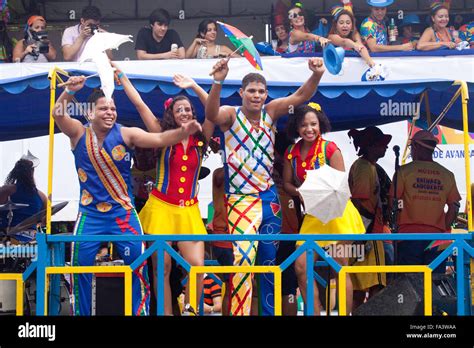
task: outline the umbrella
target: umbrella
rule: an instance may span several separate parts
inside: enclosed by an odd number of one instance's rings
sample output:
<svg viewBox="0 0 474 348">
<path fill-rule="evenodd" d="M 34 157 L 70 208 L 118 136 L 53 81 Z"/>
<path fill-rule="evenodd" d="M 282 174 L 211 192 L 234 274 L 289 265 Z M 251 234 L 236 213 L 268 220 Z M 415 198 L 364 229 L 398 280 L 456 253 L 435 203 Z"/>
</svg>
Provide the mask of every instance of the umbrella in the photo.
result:
<svg viewBox="0 0 474 348">
<path fill-rule="evenodd" d="M 97 64 L 97 69 L 101 82 L 101 88 L 108 101 L 111 100 L 114 89 L 114 72 L 109 62 L 109 59 L 105 52 L 107 49 L 117 49 L 122 43 L 129 42 L 133 42 L 130 35 L 122 35 L 113 33 L 101 32 L 96 31 L 94 35 L 89 39 L 79 60 L 81 63 L 87 61 L 92 61 Z"/>
<path fill-rule="evenodd" d="M 305 209 L 307 213 L 314 216 L 325 224 L 335 218 L 342 216 L 350 196 L 350 191 L 348 183 L 347 173 L 336 170 L 328 165 L 324 165 L 316 170 L 308 170 L 306 173 L 307 176 L 304 182 L 298 190 L 303 198 Z"/>
<path fill-rule="evenodd" d="M 263 68 L 260 57 L 257 50 L 252 41 L 252 37 L 249 37 L 243 33 L 237 28 L 227 24 L 217 21 L 224 33 L 229 39 L 232 43 L 240 52 L 250 63 L 254 67 L 258 70 L 263 70 Z"/>
</svg>

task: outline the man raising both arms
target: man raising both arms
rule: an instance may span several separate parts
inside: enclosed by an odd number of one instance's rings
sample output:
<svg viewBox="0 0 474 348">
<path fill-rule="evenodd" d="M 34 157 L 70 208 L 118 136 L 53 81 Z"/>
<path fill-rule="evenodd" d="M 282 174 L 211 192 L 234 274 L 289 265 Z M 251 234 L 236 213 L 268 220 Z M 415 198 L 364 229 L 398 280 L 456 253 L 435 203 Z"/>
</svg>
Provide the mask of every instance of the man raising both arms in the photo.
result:
<svg viewBox="0 0 474 348">
<path fill-rule="evenodd" d="M 94 91 L 89 98 L 87 112 L 90 122 L 84 126 L 77 120 L 70 117 L 65 111 L 74 94 L 84 86 L 85 76 L 69 78 L 70 84 L 57 100 L 53 114 L 54 120 L 63 133 L 70 138 L 80 185 L 81 194 L 79 212 L 73 235 L 143 235 L 142 229 L 132 200 L 131 163 L 135 146 L 143 148 L 156 148 L 170 146 L 201 130 L 200 124 L 195 121 L 188 122 L 180 128 L 161 133 L 148 133 L 138 128 L 124 127 L 116 123 L 117 115 L 116 108 L 113 100 L 107 101 L 102 91 Z M 76 274 L 72 277 L 74 315 L 91 315 L 91 274 Z M 147 279 L 146 261 L 133 272 L 133 282 L 132 287 L 134 315 L 147 315 L 150 290 Z M 90 266 L 94 264 L 95 256 L 99 248 L 100 242 L 72 243 L 72 266 Z M 119 242 L 115 244 L 122 259 L 129 265 L 144 252 L 144 242 Z"/>
<path fill-rule="evenodd" d="M 293 94 L 287 97 L 276 99 L 264 106 L 268 94 L 266 80 L 262 75 L 254 73 L 247 74 L 242 81 L 242 86 L 239 92 L 242 99 L 242 107 L 220 106 L 220 94 L 223 82 L 229 71 L 227 60 L 223 59 L 214 66 L 214 81 L 206 105 L 206 118 L 220 127 L 223 133 L 224 154 L 225 186 L 227 197 L 229 232 L 235 234 L 279 234 L 281 229 L 281 216 L 277 190 L 272 179 L 276 122 L 281 116 L 286 115 L 295 107 L 310 99 L 314 94 L 325 70 L 321 59 L 311 58 L 308 63 L 309 69 L 313 72 L 306 82 Z M 247 266 L 256 264 L 263 265 L 275 265 L 277 242 L 256 242 L 242 241 L 233 243 L 234 253 L 234 266 Z M 249 315 L 252 292 L 251 278 L 249 274 L 236 274 L 231 278 L 232 294 L 231 315 Z M 274 315 L 274 285 L 273 275 L 264 274 L 259 284 L 260 307 L 263 315 Z"/>
</svg>

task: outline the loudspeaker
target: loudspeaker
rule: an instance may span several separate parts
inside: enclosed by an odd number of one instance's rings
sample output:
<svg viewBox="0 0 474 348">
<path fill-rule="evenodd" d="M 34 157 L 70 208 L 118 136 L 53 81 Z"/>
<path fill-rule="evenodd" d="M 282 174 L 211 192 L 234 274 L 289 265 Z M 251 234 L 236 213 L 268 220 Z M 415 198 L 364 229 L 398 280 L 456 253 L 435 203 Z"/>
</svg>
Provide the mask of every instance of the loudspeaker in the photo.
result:
<svg viewBox="0 0 474 348">
<path fill-rule="evenodd" d="M 124 278 L 123 274 L 111 273 L 104 274 L 106 273 L 98 274 L 93 275 L 92 286 L 92 315 L 109 315 L 124 316 Z"/>
<path fill-rule="evenodd" d="M 424 295 L 423 274 L 405 274 L 399 276 L 388 286 L 371 298 L 365 303 L 352 312 L 354 316 L 365 316 L 376 315 L 387 316 L 391 315 L 396 316 L 409 316 L 424 315 Z M 455 280 L 453 276 L 433 274 L 432 285 L 432 289 L 433 315 L 456 315 L 456 289 Z"/>
</svg>

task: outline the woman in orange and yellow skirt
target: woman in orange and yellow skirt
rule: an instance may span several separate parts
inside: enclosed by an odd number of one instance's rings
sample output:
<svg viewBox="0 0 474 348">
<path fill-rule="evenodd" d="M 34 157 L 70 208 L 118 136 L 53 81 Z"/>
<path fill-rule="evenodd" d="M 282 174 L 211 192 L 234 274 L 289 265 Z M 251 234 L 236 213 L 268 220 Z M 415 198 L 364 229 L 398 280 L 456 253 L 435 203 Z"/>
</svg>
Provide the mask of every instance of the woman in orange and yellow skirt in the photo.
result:
<svg viewBox="0 0 474 348">
<path fill-rule="evenodd" d="M 296 108 L 295 113 L 288 123 L 288 135 L 294 139 L 302 137 L 297 143 L 289 147 L 285 153 L 284 174 L 284 187 L 288 194 L 299 197 L 298 189 L 305 180 L 307 170 L 317 169 L 324 165 L 329 165 L 333 168 L 341 171 L 345 170 L 342 154 L 335 143 L 323 139 L 322 134 L 330 131 L 330 122 L 318 104 L 312 103 Z M 348 201 L 342 217 L 336 218 L 325 224 L 315 217 L 310 215 L 305 216 L 299 234 L 364 234 L 365 230 L 361 217 L 352 203 Z M 304 253 L 295 261 L 295 268 L 298 280 L 298 284 L 304 300 L 306 301 L 306 253 Z M 352 282 L 349 274 L 346 278 L 347 290 L 347 310 L 351 312 L 352 302 Z M 314 282 L 314 314 L 319 315 L 321 306 L 317 286 Z M 338 263 L 344 266 L 348 265 L 350 254 L 343 257 L 333 257 Z M 325 247 L 338 244 L 345 244 L 349 242 L 319 241 L 318 246 Z M 298 241 L 297 246 L 301 246 L 304 242 Z"/>
<path fill-rule="evenodd" d="M 178 144 L 165 148 L 160 149 L 157 160 L 156 182 L 145 205 L 139 215 L 144 232 L 148 234 L 160 234 L 173 235 L 182 234 L 203 235 L 207 234 L 198 205 L 198 181 L 207 144 L 214 130 L 214 125 L 206 120 L 202 126 L 203 131 L 195 134 Z M 172 129 L 180 128 L 183 124 L 197 118 L 195 109 L 191 102 L 186 96 L 180 95 L 168 99 L 165 103 L 165 112 L 161 121 L 155 117 L 123 72 L 118 75 L 127 95 L 137 109 L 148 130 L 156 133 Z M 204 266 L 204 241 L 181 241 L 177 243 L 180 252 L 185 260 L 192 266 Z M 183 89 L 190 88 L 197 94 L 201 102 L 205 103 L 208 94 L 190 78 L 175 74 L 174 79 L 175 84 Z M 172 315 L 171 289 L 170 284 L 171 257 L 165 252 L 165 315 Z M 186 287 L 184 315 L 196 315 L 196 311 L 189 304 L 189 283 Z M 197 285 L 198 303 L 202 293 L 203 275 L 199 274 L 197 278 Z M 156 261 L 153 266 L 156 285 Z M 156 260 L 155 254 L 152 260 Z"/>
</svg>

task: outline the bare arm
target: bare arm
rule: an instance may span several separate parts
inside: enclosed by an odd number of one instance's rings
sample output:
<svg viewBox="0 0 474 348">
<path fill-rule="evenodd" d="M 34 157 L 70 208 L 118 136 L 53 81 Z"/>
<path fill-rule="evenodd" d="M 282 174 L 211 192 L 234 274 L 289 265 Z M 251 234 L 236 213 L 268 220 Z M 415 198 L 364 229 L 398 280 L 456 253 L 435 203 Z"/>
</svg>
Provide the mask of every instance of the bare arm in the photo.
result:
<svg viewBox="0 0 474 348">
<path fill-rule="evenodd" d="M 192 43 L 188 48 L 185 53 L 185 58 L 196 58 L 197 56 L 197 52 L 200 45 L 201 45 L 208 41 L 207 40 L 200 38 L 195 38 Z"/>
<path fill-rule="evenodd" d="M 451 227 L 451 225 L 454 221 L 456 219 L 459 208 L 459 202 L 455 202 L 455 203 L 448 204 L 448 210 L 445 216 L 445 222 L 446 228 L 448 231 Z"/>
<path fill-rule="evenodd" d="M 10 185 L 7 185 L 0 187 L 0 204 L 3 204 L 7 202 L 9 196 L 13 195 L 16 191 L 16 185 L 12 184 L 8 184 Z"/>
<path fill-rule="evenodd" d="M 70 44 L 62 46 L 62 50 L 64 59 L 66 61 L 73 61 L 77 54 L 79 52 L 87 37 L 89 37 L 92 35 L 90 27 L 82 27 L 81 25 L 80 33 L 81 34 L 77 37 L 72 45 Z"/>
<path fill-rule="evenodd" d="M 216 296 L 212 298 L 213 302 L 213 305 L 211 306 L 204 304 L 204 312 L 207 313 L 220 313 L 222 310 L 222 297 L 220 296 Z"/>
<path fill-rule="evenodd" d="M 330 167 L 340 171 L 345 171 L 345 169 L 343 157 L 341 152 L 338 148 L 333 154 L 330 160 Z"/>
<path fill-rule="evenodd" d="M 411 51 L 415 48 L 413 43 L 409 43 L 398 45 L 377 45 L 376 40 L 375 38 L 370 38 L 368 39 L 367 40 L 367 45 L 369 48 L 371 52 L 383 52 L 404 51 Z"/>
<path fill-rule="evenodd" d="M 227 106 L 220 106 L 220 93 L 222 88 L 222 84 L 213 83 L 205 106 L 206 119 L 215 124 L 220 126 L 221 130 L 227 130 L 232 124 L 236 116 L 234 108 Z M 229 70 L 227 63 L 228 63 L 227 59 L 222 59 L 213 66 L 214 73 L 213 76 L 215 81 L 219 81 L 222 83 L 225 79 Z"/>
<path fill-rule="evenodd" d="M 121 71 L 115 63 L 111 63 L 112 66 L 116 68 L 119 75 L 122 74 L 120 80 L 126 94 L 129 99 L 134 105 L 143 121 L 148 131 L 154 133 L 158 133 L 162 131 L 162 129 L 159 121 L 148 106 L 145 103 L 138 92 L 133 85 L 126 75 Z"/>
<path fill-rule="evenodd" d="M 30 45 L 25 48 L 24 47 L 24 39 L 18 41 L 15 46 L 13 52 L 13 62 L 21 62 L 27 54 L 32 52 L 33 48 L 34 45 Z"/>
<path fill-rule="evenodd" d="M 53 117 L 60 130 L 67 136 L 69 137 L 71 141 L 72 147 L 76 147 L 75 146 L 82 135 L 84 131 L 84 128 L 80 121 L 72 118 L 66 112 L 68 104 L 72 102 L 73 96 L 64 91 L 60 96 L 56 102 L 53 112 Z M 68 79 L 72 82 L 68 87 L 69 90 L 75 92 L 79 90 L 84 86 L 85 82 L 85 76 L 75 76 Z"/>
<path fill-rule="evenodd" d="M 231 55 L 232 58 L 239 58 L 242 56 L 238 53 L 233 53 L 233 50 L 228 47 L 224 45 L 221 45 L 221 53 L 222 53 L 227 56 Z"/>
<path fill-rule="evenodd" d="M 285 158 L 284 160 L 283 175 L 283 184 L 284 189 L 288 194 L 289 195 L 293 197 L 299 197 L 300 195 L 296 187 L 293 182 L 293 169 L 289 160 Z"/>
<path fill-rule="evenodd" d="M 426 51 L 438 49 L 443 47 L 447 47 L 451 49 L 455 48 L 456 44 L 452 42 L 436 42 L 436 41 L 433 28 L 427 28 L 423 33 L 420 39 L 417 44 L 417 49 L 422 51 Z"/>
<path fill-rule="evenodd" d="M 299 30 L 293 29 L 290 34 L 290 44 L 297 44 L 298 42 L 305 41 L 313 41 L 318 42 L 324 47 L 327 43 L 331 42 L 329 40 L 325 38 L 312 33 L 307 33 Z"/>
<path fill-rule="evenodd" d="M 313 72 L 308 80 L 294 93 L 290 96 L 273 100 L 265 107 L 270 116 L 275 120 L 284 115 L 288 114 L 291 107 L 295 107 L 310 99 L 315 94 L 321 78 L 325 71 L 322 60 L 317 58 L 311 58 L 308 62 L 309 69 Z"/>
<path fill-rule="evenodd" d="M 136 50 L 138 60 L 148 60 L 169 59 L 175 59 L 184 58 L 185 56 L 184 48 L 182 47 L 175 51 L 169 51 L 164 53 L 152 54 L 145 52 L 147 51 L 141 50 Z M 182 56 L 181 58 L 180 50 L 182 50 Z"/>
<path fill-rule="evenodd" d="M 55 48 L 52 44 L 53 43 L 49 42 L 49 51 L 44 55 L 47 57 L 48 61 L 53 61 L 55 60 L 57 56 L 57 52 Z"/>
<path fill-rule="evenodd" d="M 43 209 L 46 209 L 47 205 L 47 197 L 42 191 L 38 190 L 38 193 L 40 197 L 43 204 Z"/>
<path fill-rule="evenodd" d="M 331 34 L 330 33 L 329 38 L 334 45 L 342 47 L 346 49 L 356 49 L 354 41 L 348 38 L 342 38 L 340 35 L 336 34 Z"/>
<path fill-rule="evenodd" d="M 197 121 L 193 120 L 179 128 L 159 133 L 149 133 L 139 128 L 132 128 L 122 127 L 122 135 L 126 144 L 129 146 L 133 147 L 137 146 L 143 148 L 160 148 L 173 145 L 185 139 L 198 131 L 202 130 L 201 126 Z"/>
</svg>

